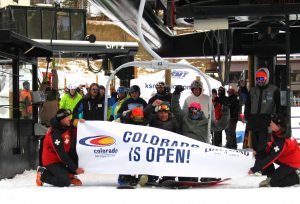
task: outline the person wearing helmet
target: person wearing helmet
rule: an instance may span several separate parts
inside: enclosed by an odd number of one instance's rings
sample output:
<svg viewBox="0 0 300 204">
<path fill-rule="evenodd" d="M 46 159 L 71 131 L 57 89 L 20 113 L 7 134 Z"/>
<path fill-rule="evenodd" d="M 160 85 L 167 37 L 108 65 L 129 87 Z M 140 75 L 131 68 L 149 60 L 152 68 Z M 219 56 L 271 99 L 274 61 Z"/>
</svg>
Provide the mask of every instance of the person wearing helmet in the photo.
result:
<svg viewBox="0 0 300 204">
<path fill-rule="evenodd" d="M 245 119 L 247 122 L 248 127 L 251 132 L 251 141 L 253 150 L 256 152 L 256 160 L 264 157 L 265 151 L 267 144 L 270 140 L 270 136 L 268 134 L 268 127 L 270 123 L 270 115 L 273 113 L 280 113 L 280 94 L 279 89 L 275 86 L 269 83 L 269 70 L 266 68 L 259 68 L 255 75 L 255 79 L 256 85 L 250 89 L 249 93 L 244 83 L 240 82 L 240 94 L 247 95 L 247 100 L 245 104 Z M 268 169 L 264 169 L 262 173 L 267 174 Z"/>
<path fill-rule="evenodd" d="M 132 85 L 129 90 L 129 96 L 131 97 L 124 101 L 120 108 L 117 112 L 117 117 L 120 117 L 124 111 L 131 110 L 134 108 L 139 107 L 143 109 L 147 106 L 147 102 L 142 98 L 140 96 L 140 87 L 136 85 Z"/>
<path fill-rule="evenodd" d="M 205 94 L 203 94 L 203 83 L 199 80 L 194 80 L 191 84 L 190 89 L 191 87 L 192 94 L 185 99 L 183 107 L 183 111 L 189 112 L 188 111 L 188 107 L 190 103 L 196 102 L 202 105 L 202 111 L 203 111 L 205 116 L 208 117 L 208 112 L 209 96 Z M 213 106 L 212 108 L 212 113 L 213 113 Z M 211 114 L 212 117 L 214 117 L 213 114 Z"/>
<path fill-rule="evenodd" d="M 286 120 L 284 116 L 280 114 L 271 114 L 270 119 L 269 131 L 271 140 L 267 143 L 266 150 L 266 154 L 262 160 L 256 160 L 254 165 L 248 172 L 248 174 L 253 174 L 267 168 L 271 170 L 267 173 L 267 179 L 260 182 L 259 187 L 280 187 L 291 186 L 300 184 L 300 148 L 295 138 L 291 137 L 290 133 L 287 129 L 286 124 Z M 274 163 L 280 166 L 275 169 L 274 167 Z"/>
<path fill-rule="evenodd" d="M 148 104 L 152 104 L 156 99 L 160 99 L 159 100 L 168 102 L 170 105 L 171 101 L 171 94 L 166 90 L 168 90 L 164 82 L 162 81 L 158 82 L 155 86 L 155 87 L 157 91 L 157 93 L 149 99 Z"/>
<path fill-rule="evenodd" d="M 72 111 L 64 109 L 59 109 L 54 117 L 50 120 L 51 126 L 47 132 L 43 141 L 42 158 L 42 166 L 39 166 L 37 171 L 36 184 L 38 186 L 42 186 L 44 182 L 59 187 L 66 187 L 72 185 L 82 185 L 81 181 L 75 177 L 75 174 L 80 174 L 84 173 L 84 169 L 78 167 L 76 150 L 75 146 L 76 142 L 76 135 L 72 128 L 71 119 Z"/>
<path fill-rule="evenodd" d="M 156 99 L 152 104 L 148 104 L 144 111 L 145 118 L 149 121 L 149 125 L 150 127 L 154 127 L 173 132 L 177 133 L 181 133 L 179 126 L 180 128 L 180 126 L 173 114 L 171 112 L 171 108 L 169 103 L 165 101 L 159 100 L 161 99 Z M 167 180 L 175 180 L 176 177 L 168 176 L 164 176 L 160 179 L 158 180 L 159 176 L 154 176 L 150 175 L 152 176 L 148 176 L 148 182 L 153 183 L 153 182 L 157 182 L 162 183 Z"/>
<path fill-rule="evenodd" d="M 72 113 L 74 109 L 78 103 L 82 98 L 82 96 L 76 91 L 77 87 L 77 86 L 71 84 L 67 86 L 68 90 L 62 97 L 60 101 L 60 108 L 63 109 L 68 109 L 72 111 Z"/>
<path fill-rule="evenodd" d="M 24 81 L 23 84 L 23 88 L 20 94 L 20 97 L 19 102 L 20 100 L 21 115 L 23 118 L 27 118 L 27 119 L 32 117 L 32 91 L 30 89 L 30 83 L 28 81 Z"/>
<path fill-rule="evenodd" d="M 146 126 L 148 123 L 149 122 L 145 119 L 143 109 L 140 107 L 135 107 L 135 108 L 123 112 L 119 119 L 121 123 L 136 125 L 142 125 Z M 147 181 L 148 180 L 147 176 L 145 176 L 139 175 L 138 178 L 134 175 L 128 175 L 120 174 L 118 177 L 118 184 L 119 184 L 118 188 L 121 188 L 125 186 L 135 186 L 139 183 L 142 185 L 144 185 Z"/>
<path fill-rule="evenodd" d="M 116 120 L 119 117 L 118 112 L 118 111 L 124 102 L 125 101 L 129 98 L 130 98 L 128 94 L 127 93 L 128 91 L 126 87 L 122 86 L 120 86 L 117 90 L 117 101 L 112 107 L 111 114 L 109 118 L 110 121 Z"/>
<path fill-rule="evenodd" d="M 173 93 L 172 98 L 172 107 L 173 113 L 181 126 L 181 130 L 183 135 L 201 142 L 207 143 L 209 142 L 208 127 L 208 120 L 205 115 L 202 109 L 203 105 L 197 102 L 192 102 L 189 104 L 187 106 L 188 111 L 184 111 L 181 107 L 179 103 L 181 93 L 184 89 L 182 85 L 177 85 Z M 225 129 L 228 123 L 230 114 L 229 107 L 223 105 L 221 111 L 221 119 L 217 121 L 212 119 L 211 128 L 212 131 L 219 131 Z M 193 181 L 198 181 L 198 178 L 192 178 Z"/>
</svg>

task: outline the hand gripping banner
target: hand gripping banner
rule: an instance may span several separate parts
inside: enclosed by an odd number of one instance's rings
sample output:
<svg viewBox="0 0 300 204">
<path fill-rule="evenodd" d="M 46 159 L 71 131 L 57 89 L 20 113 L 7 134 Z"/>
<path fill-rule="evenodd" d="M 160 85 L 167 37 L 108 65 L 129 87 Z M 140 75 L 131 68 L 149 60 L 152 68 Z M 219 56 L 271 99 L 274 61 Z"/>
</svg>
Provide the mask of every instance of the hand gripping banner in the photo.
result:
<svg viewBox="0 0 300 204">
<path fill-rule="evenodd" d="M 78 124 L 77 139 L 77 151 L 79 159 L 79 167 L 84 168 L 86 172 L 90 172 L 106 174 L 145 174 L 161 176 L 211 177 L 229 178 L 247 175 L 249 168 L 253 166 L 254 160 L 251 152 L 244 150 L 235 150 L 217 147 L 191 139 L 182 135 L 156 128 L 145 126 L 141 126 L 102 121 L 85 121 L 87 122 Z"/>
</svg>

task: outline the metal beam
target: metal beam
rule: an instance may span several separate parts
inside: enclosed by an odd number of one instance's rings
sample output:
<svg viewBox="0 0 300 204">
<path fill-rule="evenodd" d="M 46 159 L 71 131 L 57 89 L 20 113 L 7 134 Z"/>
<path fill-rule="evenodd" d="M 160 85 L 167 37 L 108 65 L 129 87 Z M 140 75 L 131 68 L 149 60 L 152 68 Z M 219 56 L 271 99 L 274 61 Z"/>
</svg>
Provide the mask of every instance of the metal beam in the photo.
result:
<svg viewBox="0 0 300 204">
<path fill-rule="evenodd" d="M 270 16 L 277 15 L 296 14 L 300 13 L 300 6 L 299 2 L 294 4 L 270 4 L 254 5 L 250 4 L 244 5 L 229 5 L 207 6 L 195 6 L 191 7 L 188 5 L 177 8 L 176 14 L 177 18 L 183 17 L 192 18 L 225 18 L 231 16 Z"/>
</svg>

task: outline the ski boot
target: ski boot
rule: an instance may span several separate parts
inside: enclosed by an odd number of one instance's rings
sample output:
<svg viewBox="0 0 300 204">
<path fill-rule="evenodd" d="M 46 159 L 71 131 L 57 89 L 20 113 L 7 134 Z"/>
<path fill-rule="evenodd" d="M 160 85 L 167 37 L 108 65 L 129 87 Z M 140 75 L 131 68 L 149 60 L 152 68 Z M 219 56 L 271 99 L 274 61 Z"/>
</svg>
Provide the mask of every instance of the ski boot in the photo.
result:
<svg viewBox="0 0 300 204">
<path fill-rule="evenodd" d="M 259 183 L 259 187 L 270 187 L 270 182 L 271 178 L 269 177 Z"/>
<path fill-rule="evenodd" d="M 82 186 L 82 182 L 81 181 L 77 176 L 73 174 L 69 174 L 70 182 L 72 184 L 75 186 Z"/>
<path fill-rule="evenodd" d="M 116 188 L 121 189 L 134 189 L 138 183 L 138 179 L 134 176 L 128 175 L 119 175 L 118 178 L 118 182 L 119 186 Z"/>
<path fill-rule="evenodd" d="M 46 169 L 46 168 L 39 166 L 37 168 L 36 184 L 38 186 L 43 186 L 42 177 L 42 175 Z"/>
</svg>

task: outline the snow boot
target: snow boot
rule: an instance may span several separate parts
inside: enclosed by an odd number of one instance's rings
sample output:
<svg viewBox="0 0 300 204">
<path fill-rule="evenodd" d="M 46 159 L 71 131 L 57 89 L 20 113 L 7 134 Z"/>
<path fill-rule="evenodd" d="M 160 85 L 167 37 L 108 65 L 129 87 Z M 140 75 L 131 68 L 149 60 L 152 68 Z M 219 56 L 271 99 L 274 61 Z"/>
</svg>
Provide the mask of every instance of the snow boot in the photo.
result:
<svg viewBox="0 0 300 204">
<path fill-rule="evenodd" d="M 295 170 L 295 173 L 298 175 L 299 179 L 299 185 L 300 183 L 300 168 L 299 168 Z"/>
<path fill-rule="evenodd" d="M 259 183 L 259 187 L 270 187 L 270 182 L 271 178 L 269 177 Z"/>
<path fill-rule="evenodd" d="M 82 182 L 81 181 L 77 176 L 73 174 L 69 174 L 70 182 L 72 184 L 75 186 L 82 186 Z"/>
<path fill-rule="evenodd" d="M 42 175 L 45 170 L 45 168 L 40 166 L 38 166 L 37 169 L 36 184 L 38 186 L 43 186 L 42 177 Z"/>
</svg>

